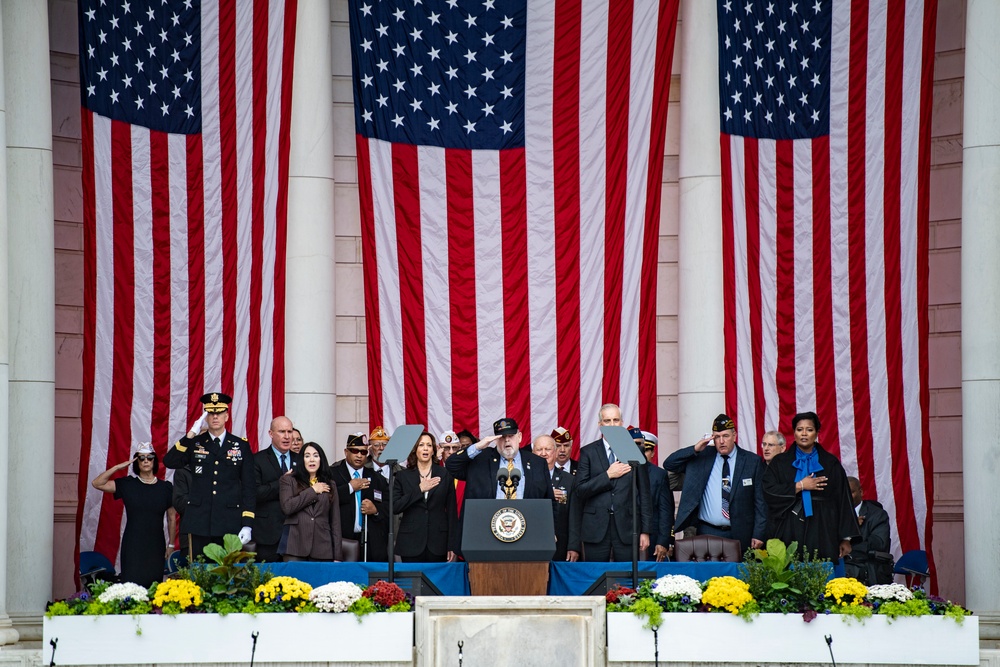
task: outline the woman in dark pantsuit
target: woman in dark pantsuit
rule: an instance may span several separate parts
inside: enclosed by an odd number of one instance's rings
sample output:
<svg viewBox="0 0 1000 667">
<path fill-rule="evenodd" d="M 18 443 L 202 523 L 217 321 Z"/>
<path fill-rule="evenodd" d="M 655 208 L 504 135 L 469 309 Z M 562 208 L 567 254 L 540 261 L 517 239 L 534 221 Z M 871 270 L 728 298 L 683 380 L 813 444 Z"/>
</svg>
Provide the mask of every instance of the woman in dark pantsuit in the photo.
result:
<svg viewBox="0 0 1000 667">
<path fill-rule="evenodd" d="M 407 458 L 407 468 L 394 475 L 394 512 L 402 515 L 396 540 L 395 551 L 404 562 L 450 562 L 455 560 L 456 516 L 455 480 L 445 468 L 433 463 L 435 440 L 431 433 L 423 432 Z"/>
</svg>

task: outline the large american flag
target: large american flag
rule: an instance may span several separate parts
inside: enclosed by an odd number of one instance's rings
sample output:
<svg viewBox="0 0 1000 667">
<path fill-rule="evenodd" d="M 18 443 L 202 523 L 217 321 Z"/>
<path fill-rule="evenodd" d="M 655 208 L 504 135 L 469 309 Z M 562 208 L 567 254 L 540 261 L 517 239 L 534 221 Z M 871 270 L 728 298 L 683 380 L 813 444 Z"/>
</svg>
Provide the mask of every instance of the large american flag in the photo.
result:
<svg viewBox="0 0 1000 667">
<path fill-rule="evenodd" d="M 736 415 L 744 442 L 774 428 L 790 434 L 790 417 L 797 411 L 815 410 L 822 420 L 820 442 L 861 479 L 865 497 L 880 500 L 891 516 L 894 551 L 930 548 L 933 481 L 928 425 L 927 343 L 927 302 L 929 138 L 936 10 L 936 0 L 867 0 L 794 2 L 727 0 L 718 3 L 724 240 L 725 328 L 728 408 Z"/>
<path fill-rule="evenodd" d="M 228 428 L 256 445 L 273 415 L 282 413 L 284 389 L 284 276 L 289 120 L 296 0 L 81 0 L 78 5 L 81 84 L 85 255 L 84 358 L 81 461 L 77 523 L 80 550 L 98 550 L 114 560 L 122 527 L 122 505 L 91 487 L 89 481 L 106 468 L 128 459 L 138 441 L 151 441 L 161 457 L 202 411 L 198 399 L 206 391 L 221 390 L 234 396 Z"/>
<path fill-rule="evenodd" d="M 597 408 L 605 401 L 620 403 L 626 420 L 654 430 L 657 422 L 655 344 L 656 278 L 663 147 L 678 0 L 350 0 L 350 16 L 365 284 L 370 416 L 372 424 L 426 423 L 434 432 L 465 428 L 485 434 L 500 416 L 514 417 L 527 437 L 563 425 L 575 434 L 576 446 L 597 437 Z"/>
</svg>

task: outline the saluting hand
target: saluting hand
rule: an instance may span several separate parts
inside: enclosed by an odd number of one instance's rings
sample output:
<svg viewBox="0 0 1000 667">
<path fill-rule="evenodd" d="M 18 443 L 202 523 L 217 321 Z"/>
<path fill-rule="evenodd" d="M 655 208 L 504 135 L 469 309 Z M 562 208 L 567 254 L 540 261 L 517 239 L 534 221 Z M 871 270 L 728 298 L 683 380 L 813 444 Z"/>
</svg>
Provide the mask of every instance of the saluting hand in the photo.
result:
<svg viewBox="0 0 1000 667">
<path fill-rule="evenodd" d="M 482 450 L 488 447 L 496 447 L 496 442 L 502 437 L 499 435 L 494 435 L 485 438 L 481 440 L 475 445 L 477 449 Z"/>
</svg>

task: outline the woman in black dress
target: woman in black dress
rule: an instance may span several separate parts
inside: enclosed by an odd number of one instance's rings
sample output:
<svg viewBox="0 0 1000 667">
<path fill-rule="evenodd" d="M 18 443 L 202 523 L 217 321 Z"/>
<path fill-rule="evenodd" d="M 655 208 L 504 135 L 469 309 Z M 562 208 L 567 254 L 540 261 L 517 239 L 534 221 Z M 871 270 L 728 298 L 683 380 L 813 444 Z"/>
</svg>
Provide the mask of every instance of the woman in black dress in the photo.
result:
<svg viewBox="0 0 1000 667">
<path fill-rule="evenodd" d="M 429 433 L 423 432 L 407 458 L 407 467 L 394 475 L 394 513 L 402 514 L 395 546 L 395 551 L 404 562 L 451 562 L 455 560 L 456 518 L 456 498 L 454 478 L 445 468 L 433 462 L 435 451 L 435 438 Z"/>
<path fill-rule="evenodd" d="M 768 524 L 772 535 L 786 543 L 798 542 L 800 552 L 817 553 L 819 557 L 836 561 L 850 553 L 852 542 L 859 540 L 858 527 L 845 471 L 837 457 L 825 451 L 817 441 L 820 428 L 819 418 L 814 412 L 797 413 L 792 420 L 794 445 L 771 460 L 763 475 L 763 489 L 770 515 Z"/>
<path fill-rule="evenodd" d="M 121 580 L 149 587 L 152 583 L 162 581 L 166 557 L 172 552 L 172 545 L 168 545 L 163 532 L 163 519 L 166 512 L 168 532 L 172 538 L 175 533 L 176 513 L 172 506 L 172 484 L 155 476 L 159 468 L 158 457 L 149 443 L 141 443 L 134 457 L 103 472 L 91 482 L 94 487 L 125 502 L 126 524 L 121 543 Z M 112 474 L 131 465 L 134 476 L 127 476 L 112 480 Z"/>
</svg>

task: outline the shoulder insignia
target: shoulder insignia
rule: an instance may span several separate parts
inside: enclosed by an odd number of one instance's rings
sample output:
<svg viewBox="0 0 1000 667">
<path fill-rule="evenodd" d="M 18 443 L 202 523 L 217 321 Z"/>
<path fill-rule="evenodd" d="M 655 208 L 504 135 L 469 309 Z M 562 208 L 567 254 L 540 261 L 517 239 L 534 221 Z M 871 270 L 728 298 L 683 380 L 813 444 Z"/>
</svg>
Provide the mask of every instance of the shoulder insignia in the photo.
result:
<svg viewBox="0 0 1000 667">
<path fill-rule="evenodd" d="M 247 438 L 245 436 L 241 438 L 243 440 L 241 441 L 247 442 Z"/>
</svg>

